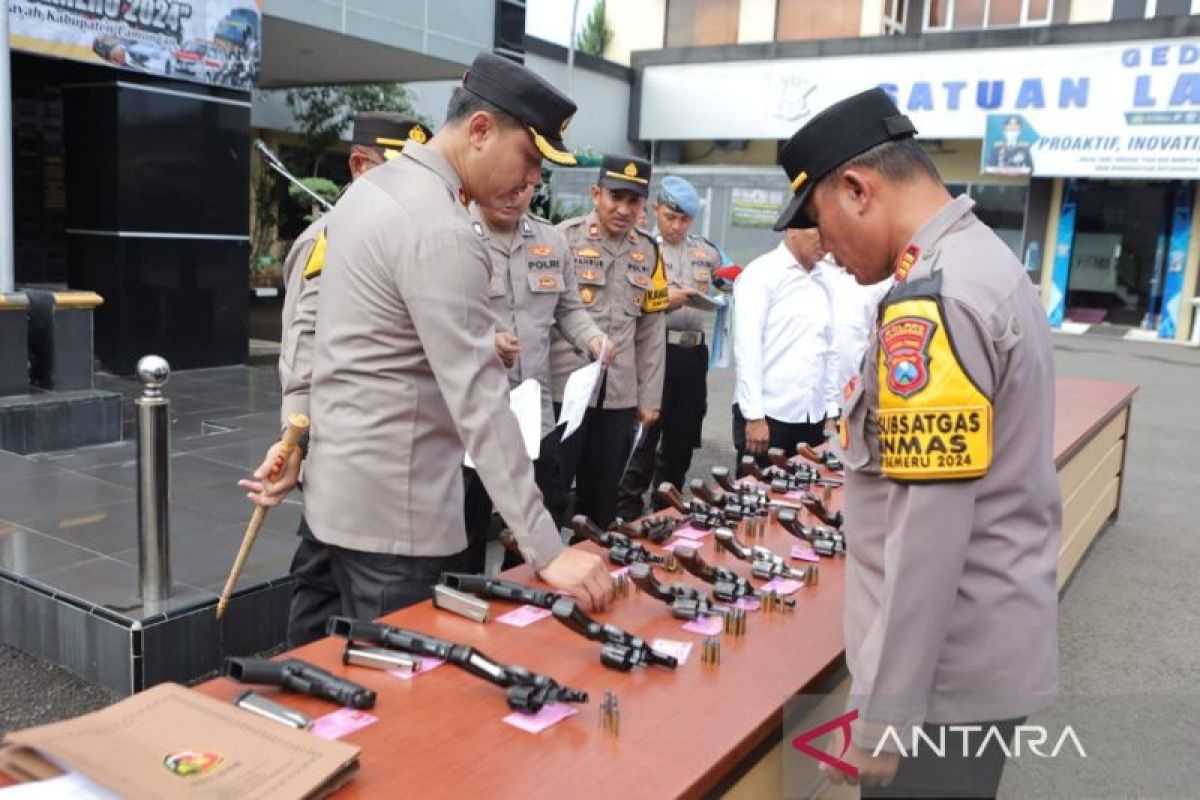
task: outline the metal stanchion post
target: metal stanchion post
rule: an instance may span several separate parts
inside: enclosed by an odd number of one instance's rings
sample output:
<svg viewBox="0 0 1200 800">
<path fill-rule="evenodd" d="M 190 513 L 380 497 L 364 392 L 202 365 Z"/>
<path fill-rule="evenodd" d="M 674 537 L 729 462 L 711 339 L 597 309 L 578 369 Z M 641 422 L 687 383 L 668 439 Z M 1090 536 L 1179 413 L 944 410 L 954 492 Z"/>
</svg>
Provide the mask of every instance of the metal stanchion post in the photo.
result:
<svg viewBox="0 0 1200 800">
<path fill-rule="evenodd" d="M 140 359 L 137 365 L 137 374 L 143 385 L 143 395 L 134 401 L 137 411 L 138 524 L 139 540 L 139 570 L 140 596 L 145 603 L 163 601 L 171 595 L 171 580 L 169 517 L 170 432 L 169 401 L 162 395 L 162 389 L 169 377 L 170 369 L 166 360 L 158 356 L 149 355 Z"/>
</svg>

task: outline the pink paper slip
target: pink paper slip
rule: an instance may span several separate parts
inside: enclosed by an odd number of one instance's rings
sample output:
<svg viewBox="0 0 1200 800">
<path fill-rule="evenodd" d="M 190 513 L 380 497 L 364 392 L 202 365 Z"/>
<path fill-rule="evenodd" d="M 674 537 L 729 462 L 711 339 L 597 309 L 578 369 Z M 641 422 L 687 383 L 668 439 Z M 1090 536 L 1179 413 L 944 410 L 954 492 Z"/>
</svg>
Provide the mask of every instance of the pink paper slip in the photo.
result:
<svg viewBox="0 0 1200 800">
<path fill-rule="evenodd" d="M 758 599 L 746 597 L 738 599 L 734 604 L 735 608 L 743 609 L 749 611 L 758 611 L 761 607 L 761 603 Z"/>
<path fill-rule="evenodd" d="M 578 710 L 574 707 L 559 703 L 553 703 L 543 707 L 537 714 L 527 714 L 515 712 L 503 718 L 503 722 L 529 733 L 537 734 L 565 719 L 577 714 Z"/>
<path fill-rule="evenodd" d="M 764 592 L 769 591 L 773 591 L 781 595 L 790 595 L 795 593 L 802 587 L 801 583 L 795 580 L 778 578 L 774 578 L 766 584 L 761 587 L 760 591 Z"/>
<path fill-rule="evenodd" d="M 675 535 L 684 539 L 693 540 L 698 540 L 703 538 L 708 535 L 711 531 L 694 528 L 690 524 L 675 531 Z"/>
<path fill-rule="evenodd" d="M 410 672 L 400 669 L 388 671 L 390 675 L 403 680 L 409 680 L 413 678 L 424 674 L 445 663 L 443 660 L 430 657 L 421 656 L 419 668 L 416 672 Z"/>
<path fill-rule="evenodd" d="M 683 630 L 704 635 L 710 636 L 718 634 L 723 630 L 724 624 L 723 619 L 717 614 L 688 622 L 682 626 Z"/>
<path fill-rule="evenodd" d="M 800 490 L 792 490 L 784 493 L 784 497 L 788 499 L 800 500 L 804 497 L 804 492 Z"/>
<path fill-rule="evenodd" d="M 528 605 L 523 605 L 498 617 L 495 621 L 508 625 L 520 628 L 525 627 L 551 616 L 550 610 Z"/>
<path fill-rule="evenodd" d="M 685 664 L 692 648 L 692 643 L 665 639 L 654 639 L 651 644 L 652 649 L 666 655 L 674 656 L 679 665 Z"/>
<path fill-rule="evenodd" d="M 611 571 L 609 575 L 613 578 L 616 578 L 622 575 L 627 574 L 629 570 L 628 566 L 615 570 Z"/>
<path fill-rule="evenodd" d="M 811 562 L 819 562 L 820 558 L 817 554 L 807 547 L 800 545 L 793 545 L 791 549 L 791 558 Z"/>
<path fill-rule="evenodd" d="M 321 738 L 331 740 L 338 739 L 364 728 L 376 722 L 379 718 L 365 711 L 343 708 L 318 718 L 313 722 L 312 732 Z"/>
</svg>

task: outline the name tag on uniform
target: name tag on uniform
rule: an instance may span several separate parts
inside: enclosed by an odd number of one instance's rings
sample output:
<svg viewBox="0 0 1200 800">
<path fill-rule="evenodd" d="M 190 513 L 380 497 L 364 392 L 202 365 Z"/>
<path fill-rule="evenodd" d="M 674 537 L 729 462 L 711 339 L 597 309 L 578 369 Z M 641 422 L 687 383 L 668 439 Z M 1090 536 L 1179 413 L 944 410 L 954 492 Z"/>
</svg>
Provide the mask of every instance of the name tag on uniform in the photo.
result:
<svg viewBox="0 0 1200 800">
<path fill-rule="evenodd" d="M 882 471 L 892 479 L 909 482 L 973 479 L 985 475 L 990 465 L 992 442 L 992 407 L 990 401 L 975 384 L 957 358 L 938 300 L 931 298 L 905 299 L 886 306 L 879 335 L 879 402 L 878 429 Z"/>
</svg>

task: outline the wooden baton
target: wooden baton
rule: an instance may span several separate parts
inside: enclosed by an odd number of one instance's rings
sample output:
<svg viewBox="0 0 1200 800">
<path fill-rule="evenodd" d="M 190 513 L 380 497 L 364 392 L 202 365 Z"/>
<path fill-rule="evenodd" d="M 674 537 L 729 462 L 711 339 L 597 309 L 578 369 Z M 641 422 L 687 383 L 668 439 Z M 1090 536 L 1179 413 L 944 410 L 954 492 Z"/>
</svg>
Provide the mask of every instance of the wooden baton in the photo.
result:
<svg viewBox="0 0 1200 800">
<path fill-rule="evenodd" d="M 248 524 L 235 560 L 216 606 L 216 615 L 219 619 L 223 614 L 242 569 L 270 508 L 262 506 L 256 506 Z M 299 441 L 308 430 L 310 425 L 308 417 L 302 414 L 297 413 L 289 416 L 287 427 L 282 438 L 282 447 L 276 464 L 272 466 L 268 479 L 275 480 L 286 465 Z"/>
</svg>

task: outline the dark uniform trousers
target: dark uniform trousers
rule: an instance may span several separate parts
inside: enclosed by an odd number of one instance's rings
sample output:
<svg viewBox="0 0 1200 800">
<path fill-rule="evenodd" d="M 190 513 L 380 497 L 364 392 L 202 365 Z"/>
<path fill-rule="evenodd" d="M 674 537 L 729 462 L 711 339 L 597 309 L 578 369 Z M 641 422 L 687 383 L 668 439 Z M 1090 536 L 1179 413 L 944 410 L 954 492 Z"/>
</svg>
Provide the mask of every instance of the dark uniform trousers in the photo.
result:
<svg viewBox="0 0 1200 800">
<path fill-rule="evenodd" d="M 476 471 L 469 468 L 464 468 L 464 506 L 467 540 L 467 572 L 483 574 L 486 567 L 486 548 L 492 521 L 493 503 Z M 555 483 L 559 469 L 559 443 L 562 430 L 554 429 L 542 439 L 538 457 L 534 462 L 534 479 L 555 522 L 560 529 L 564 523 L 561 514 L 556 514 L 550 503 L 551 492 L 555 490 Z M 507 569 L 524 561 L 520 556 L 505 550 L 502 569 Z"/>
<path fill-rule="evenodd" d="M 617 517 L 617 496 L 620 473 L 629 454 L 637 418 L 636 408 L 615 409 L 589 408 L 580 427 L 567 440 L 560 442 L 558 471 L 552 480 L 552 489 L 547 494 L 547 506 L 556 520 L 565 518 L 569 504 L 572 480 L 576 485 L 575 513 L 586 515 L 603 528 L 607 528 Z M 561 412 L 561 405 L 555 403 L 556 419 Z M 552 435 L 561 435 L 561 426 Z M 585 451 L 588 459 L 581 458 Z M 601 386 L 600 397 L 605 392 Z"/>
<path fill-rule="evenodd" d="M 707 410 L 708 349 L 706 345 L 684 346 L 668 344 L 666 348 L 664 389 L 661 416 L 658 424 L 644 434 L 619 488 L 618 513 L 623 519 L 632 520 L 644 514 L 643 496 L 648 488 L 655 489 L 663 482 L 669 482 L 680 489 L 684 488 L 694 451 L 701 443 L 702 426 Z M 651 506 L 656 510 L 664 505 L 654 498 Z"/>
<path fill-rule="evenodd" d="M 792 423 L 777 420 L 768 416 L 766 419 L 769 431 L 769 448 L 780 448 L 790 455 L 794 455 L 797 444 L 803 442 L 815 447 L 825 444 L 824 421 Z M 746 421 L 736 402 L 733 407 L 732 435 L 739 465 L 746 452 L 745 425 Z M 770 463 L 765 454 L 756 456 L 756 460 L 760 467 L 767 467 Z"/>
<path fill-rule="evenodd" d="M 302 519 L 298 533 L 301 539 L 292 563 L 292 574 L 297 580 L 290 603 L 287 638 L 290 649 L 326 636 L 327 621 L 330 616 L 340 614 L 359 619 L 373 620 L 391 612 L 430 598 L 442 571 L 465 571 L 466 551 L 449 556 L 424 557 L 406 556 L 350 550 L 322 543 L 315 538 L 306 521 Z"/>
<path fill-rule="evenodd" d="M 291 574 L 296 580 L 290 602 L 287 635 L 287 647 L 294 648 L 324 637 L 328 618 L 341 611 L 341 599 L 337 584 L 334 580 L 327 546 L 315 539 L 306 521 L 302 516 L 297 534 L 300 540 L 291 565 Z"/>
<path fill-rule="evenodd" d="M 1011 750 L 1015 728 L 1026 721 L 1024 717 L 1004 721 L 976 723 L 981 731 L 970 734 L 967 755 L 963 755 L 962 732 L 946 731 L 944 756 L 939 756 L 923 742 L 915 756 L 901 758 L 895 777 L 889 787 L 861 788 L 861 798 L 992 798 L 996 796 L 1006 761 L 1005 751 L 991 739 L 981 755 L 977 750 L 993 724 Z M 926 723 L 922 727 L 930 742 L 937 744 L 942 741 L 943 725 Z"/>
</svg>

